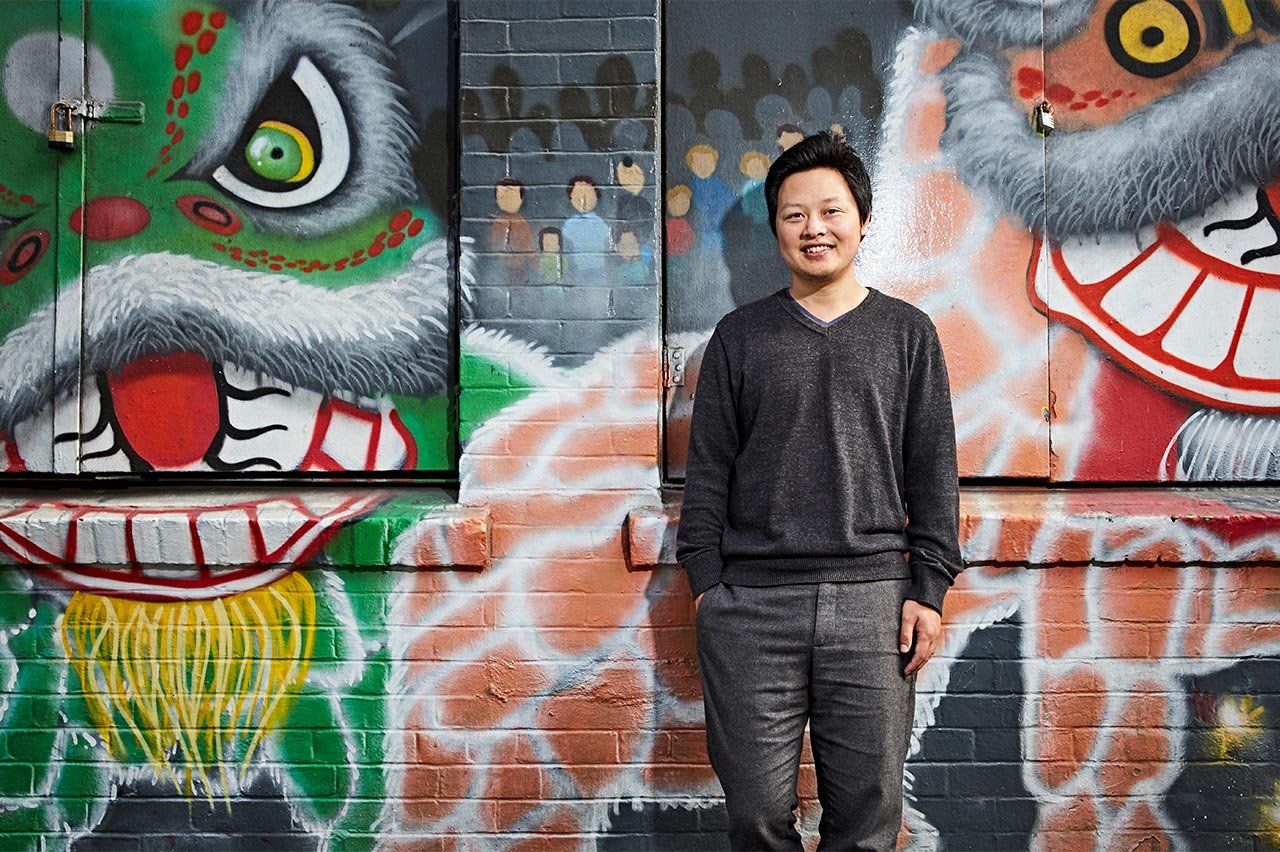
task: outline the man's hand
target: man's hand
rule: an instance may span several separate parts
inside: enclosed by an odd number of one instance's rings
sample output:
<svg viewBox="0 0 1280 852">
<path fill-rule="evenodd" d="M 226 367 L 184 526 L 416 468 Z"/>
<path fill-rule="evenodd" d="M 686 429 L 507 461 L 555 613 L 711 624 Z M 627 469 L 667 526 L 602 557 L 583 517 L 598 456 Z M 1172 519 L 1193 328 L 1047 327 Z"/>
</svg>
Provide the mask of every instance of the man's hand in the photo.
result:
<svg viewBox="0 0 1280 852">
<path fill-rule="evenodd" d="M 936 611 L 914 600 L 907 599 L 903 604 L 900 634 L 900 652 L 905 653 L 911 649 L 914 637 L 914 652 L 904 671 L 904 676 L 910 676 L 920 669 L 935 653 L 942 641 L 942 632 L 941 615 Z"/>
</svg>

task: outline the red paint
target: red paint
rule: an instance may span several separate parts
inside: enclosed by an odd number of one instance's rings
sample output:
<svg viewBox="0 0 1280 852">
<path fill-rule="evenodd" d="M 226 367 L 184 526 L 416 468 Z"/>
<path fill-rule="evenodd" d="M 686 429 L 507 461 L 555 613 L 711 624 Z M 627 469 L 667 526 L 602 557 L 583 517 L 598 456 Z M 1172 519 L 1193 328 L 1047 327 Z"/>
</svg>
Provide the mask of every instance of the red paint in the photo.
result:
<svg viewBox="0 0 1280 852">
<path fill-rule="evenodd" d="M 1028 66 L 1024 66 L 1017 71 L 1016 78 L 1018 82 L 1021 86 L 1032 88 L 1038 88 L 1042 87 L 1044 80 L 1043 74 L 1040 69 Z"/>
<path fill-rule="evenodd" d="M 178 71 L 184 71 L 192 59 L 193 53 L 191 46 L 184 43 L 179 46 L 175 52 L 175 65 Z"/>
<path fill-rule="evenodd" d="M 1280 213 L 1280 180 L 1276 181 L 1264 188 L 1264 192 L 1274 212 Z"/>
<path fill-rule="evenodd" d="M 1095 439 L 1090 448 L 1081 455 L 1081 462 L 1075 474 L 1076 480 L 1115 481 L 1150 481 L 1160 474 L 1160 463 L 1171 439 L 1193 410 L 1190 405 L 1156 389 L 1146 380 L 1136 377 L 1111 360 L 1103 358 L 1093 396 L 1094 423 L 1091 432 Z M 1170 453 L 1169 465 L 1177 465 L 1177 451 Z M 1125 436 L 1121 444 L 1114 439 L 1117 435 Z M 1141 429 L 1133 429 L 1134 423 L 1142 423 Z"/>
<path fill-rule="evenodd" d="M 150 178 L 154 176 L 158 171 L 158 167 L 152 167 L 146 172 L 146 177 Z"/>
<path fill-rule="evenodd" d="M 182 75 L 176 75 L 171 84 L 171 97 L 176 100 L 182 97 L 185 84 L 184 79 Z"/>
<path fill-rule="evenodd" d="M 178 114 L 179 118 L 184 119 L 188 116 L 189 112 L 189 104 L 183 101 L 178 107 Z"/>
<path fill-rule="evenodd" d="M 193 94 L 198 91 L 201 81 L 201 76 L 198 71 L 194 71 L 188 76 L 187 83 L 187 92 Z"/>
<path fill-rule="evenodd" d="M 34 198 L 30 195 L 26 194 L 22 194 L 19 198 L 20 202 L 26 205 L 34 205 Z"/>
<path fill-rule="evenodd" d="M 184 132 L 180 127 L 172 134 L 171 144 L 175 145 L 182 140 L 184 136 Z"/>
<path fill-rule="evenodd" d="M 391 248 L 396 248 L 405 240 L 405 233 L 396 232 L 389 238 L 388 245 Z"/>
<path fill-rule="evenodd" d="M 71 215 L 69 224 L 73 231 L 95 241 L 110 241 L 132 236 L 143 230 L 149 222 L 149 212 L 144 205 L 133 199 L 121 196 L 95 199 L 76 209 Z"/>
<path fill-rule="evenodd" d="M 1070 109 L 1074 111 L 1079 111 L 1088 108 L 1089 104 L 1084 102 L 1075 102 L 1070 105 Z"/>
<path fill-rule="evenodd" d="M 42 229 L 35 229 L 18 235 L 9 245 L 0 261 L 0 284 L 11 285 L 25 276 L 41 259 L 50 245 L 50 233 Z"/>
<path fill-rule="evenodd" d="M 142 357 L 108 375 L 112 405 L 124 436 L 134 451 L 156 468 L 163 469 L 188 465 L 201 459 L 216 437 L 220 421 L 218 396 L 211 366 L 205 358 L 194 353 L 176 353 L 168 355 Z"/>
<path fill-rule="evenodd" d="M 1110 94 L 1110 98 L 1114 99 L 1118 98 L 1123 95 L 1123 90 L 1119 89 L 1115 89 Z"/>
<path fill-rule="evenodd" d="M 198 195 L 186 195 L 178 198 L 175 203 L 178 208 L 188 220 L 209 231 L 225 236 L 233 235 L 241 229 L 242 221 L 236 213 L 216 201 Z"/>
<path fill-rule="evenodd" d="M 415 219 L 408 228 L 408 234 L 412 237 L 416 237 L 423 230 L 424 224 L 424 219 Z"/>
<path fill-rule="evenodd" d="M 1056 83 L 1049 86 L 1046 91 L 1047 97 L 1052 101 L 1068 102 L 1074 100 L 1075 96 L 1074 90 L 1062 84 Z"/>
<path fill-rule="evenodd" d="M 211 13 L 209 21 L 211 28 L 212 26 L 215 30 L 220 29 L 225 25 L 226 20 L 226 16 L 225 12 L 219 10 Z"/>
<path fill-rule="evenodd" d="M 1031 99 L 1034 93 L 1034 90 L 1029 88 L 1022 88 L 1019 92 L 1020 97 L 1024 99 Z"/>
<path fill-rule="evenodd" d="M 208 53 L 213 47 L 216 41 L 216 34 L 211 31 L 204 31 L 199 37 L 197 41 L 196 47 L 199 53 L 203 55 Z"/>
<path fill-rule="evenodd" d="M 1110 99 L 1103 98 L 1096 101 L 1095 106 L 1098 107 L 1103 107 L 1110 103 Z"/>
<path fill-rule="evenodd" d="M 383 243 L 376 243 L 368 248 L 368 257 L 376 257 L 380 255 L 384 249 Z"/>
<path fill-rule="evenodd" d="M 1094 89 L 1086 92 L 1081 95 L 1081 98 L 1085 100 L 1096 100 L 1102 97 L 1102 91 Z"/>
<path fill-rule="evenodd" d="M 184 14 L 181 21 L 182 31 L 187 35 L 192 35 L 199 30 L 203 22 L 203 15 L 198 11 L 192 10 Z"/>
<path fill-rule="evenodd" d="M 398 231 L 405 229 L 412 219 L 412 212 L 406 209 L 398 212 L 392 217 L 389 223 L 391 230 Z"/>
<path fill-rule="evenodd" d="M 174 121 L 170 121 L 166 126 L 164 131 L 166 135 L 171 135 L 176 128 L 176 124 Z"/>
<path fill-rule="evenodd" d="M 166 108 L 166 114 L 172 115 L 174 111 L 174 101 L 171 99 L 167 101 Z"/>
</svg>

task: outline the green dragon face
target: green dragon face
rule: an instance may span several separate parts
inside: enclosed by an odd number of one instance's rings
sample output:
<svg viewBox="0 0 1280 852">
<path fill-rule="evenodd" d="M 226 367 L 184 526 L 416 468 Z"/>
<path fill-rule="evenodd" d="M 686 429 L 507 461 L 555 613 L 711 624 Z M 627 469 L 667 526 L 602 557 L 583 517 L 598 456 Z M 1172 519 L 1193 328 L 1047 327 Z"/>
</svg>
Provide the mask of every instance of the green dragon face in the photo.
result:
<svg viewBox="0 0 1280 852">
<path fill-rule="evenodd" d="M 0 470 L 163 471 L 313 471 L 439 469 L 450 467 L 447 417 L 449 257 L 440 220 L 426 205 L 412 165 L 423 160 L 392 54 L 377 30 L 349 5 L 288 0 L 226 6 L 116 0 L 89 4 L 82 24 L 64 8 L 60 62 L 56 4 L 35 2 L 7 6 L 0 50 L 4 75 L 0 125 L 0 336 Z M 146 119 L 139 124 L 77 119 L 78 151 L 51 152 L 44 140 L 57 90 L 84 111 L 123 101 L 142 101 Z"/>
</svg>

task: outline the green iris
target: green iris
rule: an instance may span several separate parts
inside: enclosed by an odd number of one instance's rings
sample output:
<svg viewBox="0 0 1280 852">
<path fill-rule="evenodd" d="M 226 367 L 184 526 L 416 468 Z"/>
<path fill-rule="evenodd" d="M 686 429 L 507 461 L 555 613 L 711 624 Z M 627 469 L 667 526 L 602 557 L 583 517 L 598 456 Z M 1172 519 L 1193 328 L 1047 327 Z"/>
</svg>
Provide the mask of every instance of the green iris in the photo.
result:
<svg viewBox="0 0 1280 852">
<path fill-rule="evenodd" d="M 279 122 L 264 122 L 251 137 L 246 146 L 245 155 L 250 168 L 260 176 L 269 180 L 283 182 L 294 182 L 310 170 L 312 160 L 310 146 L 304 136 L 294 128 Z"/>
</svg>

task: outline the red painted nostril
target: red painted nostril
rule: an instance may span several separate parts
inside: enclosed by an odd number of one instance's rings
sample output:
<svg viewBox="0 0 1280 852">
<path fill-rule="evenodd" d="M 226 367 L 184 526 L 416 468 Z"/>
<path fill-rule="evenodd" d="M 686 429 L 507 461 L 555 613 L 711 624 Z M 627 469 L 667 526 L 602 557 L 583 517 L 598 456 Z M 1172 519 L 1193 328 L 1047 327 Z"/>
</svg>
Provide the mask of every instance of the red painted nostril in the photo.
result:
<svg viewBox="0 0 1280 852">
<path fill-rule="evenodd" d="M 109 241 L 129 237 L 142 231 L 149 222 L 149 212 L 143 204 L 128 197 L 106 197 L 92 200 L 72 212 L 69 225 L 75 233 L 82 234 L 88 239 L 98 241 Z"/>
</svg>

